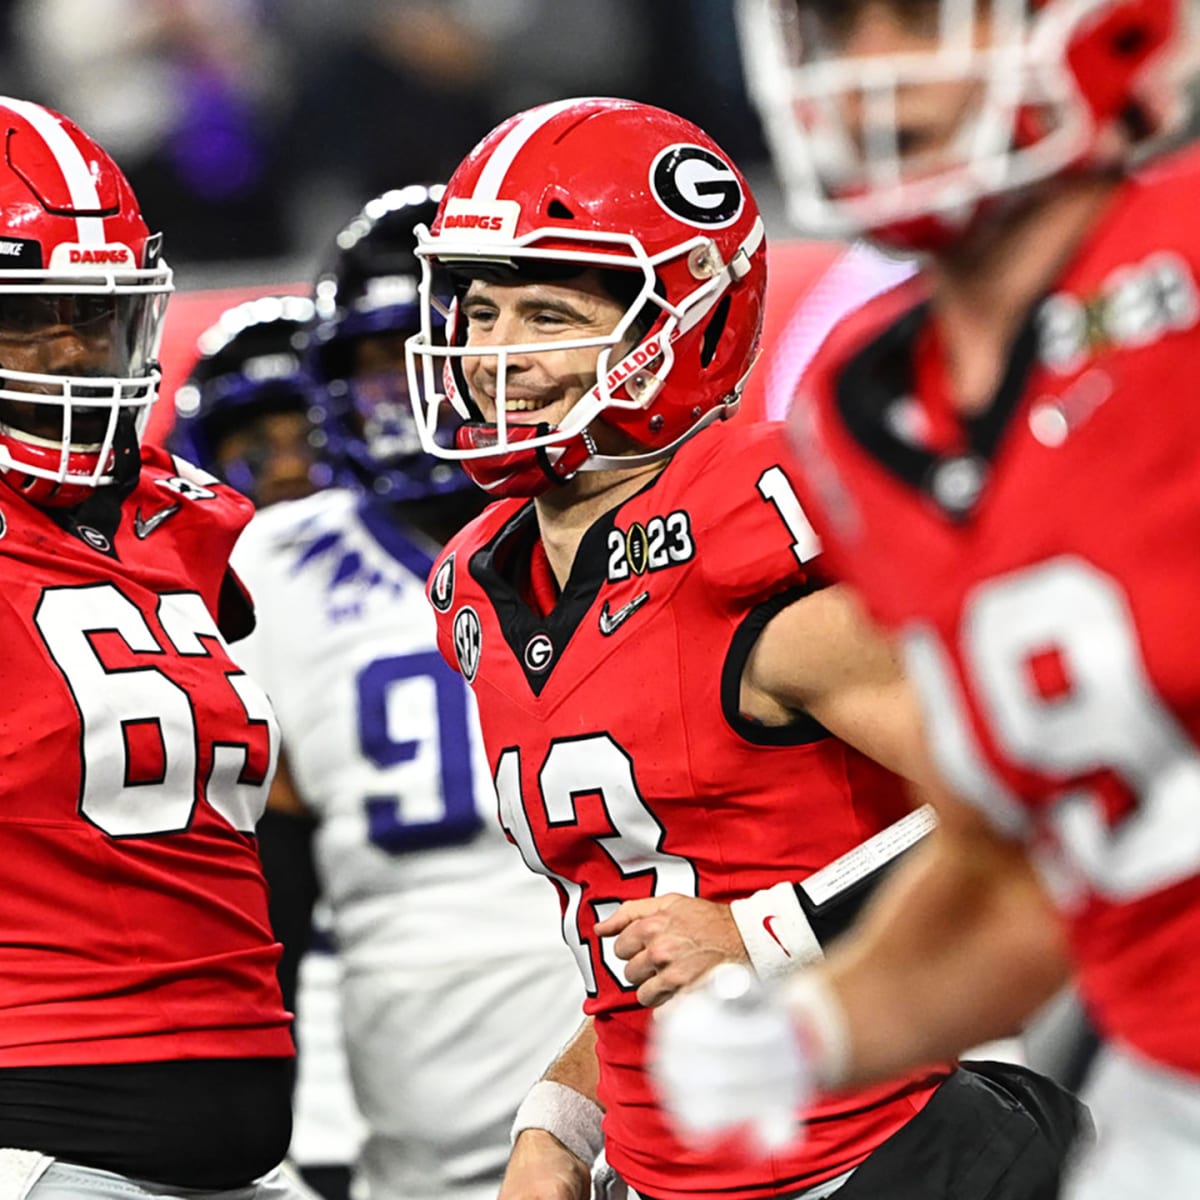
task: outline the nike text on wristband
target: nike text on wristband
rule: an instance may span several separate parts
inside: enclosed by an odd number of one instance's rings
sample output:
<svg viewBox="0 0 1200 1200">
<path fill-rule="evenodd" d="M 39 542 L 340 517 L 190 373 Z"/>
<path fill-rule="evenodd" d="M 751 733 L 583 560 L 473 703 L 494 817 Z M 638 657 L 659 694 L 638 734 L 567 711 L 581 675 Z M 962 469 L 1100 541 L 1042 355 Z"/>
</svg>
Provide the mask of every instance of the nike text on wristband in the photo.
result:
<svg viewBox="0 0 1200 1200">
<path fill-rule="evenodd" d="M 730 908 L 752 966 L 761 979 L 770 980 L 778 978 L 799 967 L 820 959 L 822 952 L 816 936 L 803 910 L 792 884 L 783 882 L 731 903 Z"/>
<path fill-rule="evenodd" d="M 543 1079 L 532 1086 L 519 1106 L 511 1130 L 512 1143 L 525 1129 L 539 1129 L 549 1133 L 590 1169 L 603 1147 L 603 1111 L 597 1103 L 571 1087 Z"/>
</svg>

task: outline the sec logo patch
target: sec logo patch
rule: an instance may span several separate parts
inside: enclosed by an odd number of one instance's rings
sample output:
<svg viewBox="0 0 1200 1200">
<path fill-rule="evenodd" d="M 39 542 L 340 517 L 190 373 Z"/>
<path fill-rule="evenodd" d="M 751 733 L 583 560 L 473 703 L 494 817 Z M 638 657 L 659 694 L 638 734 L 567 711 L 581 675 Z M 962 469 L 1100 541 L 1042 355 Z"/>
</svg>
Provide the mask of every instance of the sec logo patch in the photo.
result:
<svg viewBox="0 0 1200 1200">
<path fill-rule="evenodd" d="M 470 607 L 464 607 L 455 616 L 452 629 L 454 647 L 460 670 L 468 683 L 473 683 L 478 670 L 481 654 L 482 633 L 480 620 L 475 610 Z"/>
</svg>

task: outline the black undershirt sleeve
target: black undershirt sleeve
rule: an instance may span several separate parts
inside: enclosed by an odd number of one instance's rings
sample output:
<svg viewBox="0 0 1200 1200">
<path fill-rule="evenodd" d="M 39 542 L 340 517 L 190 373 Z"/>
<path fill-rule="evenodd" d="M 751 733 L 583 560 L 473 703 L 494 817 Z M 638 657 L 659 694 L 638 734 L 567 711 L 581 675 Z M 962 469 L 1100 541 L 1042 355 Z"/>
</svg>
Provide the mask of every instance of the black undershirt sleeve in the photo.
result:
<svg viewBox="0 0 1200 1200">
<path fill-rule="evenodd" d="M 257 825 L 259 854 L 270 891 L 269 914 L 274 935 L 282 944 L 284 950 L 277 969 L 284 1005 L 291 1012 L 295 1012 L 300 961 L 311 940 L 312 913 L 319 889 L 313 853 L 313 837 L 316 823 L 311 817 L 278 812 L 268 809 Z"/>
</svg>

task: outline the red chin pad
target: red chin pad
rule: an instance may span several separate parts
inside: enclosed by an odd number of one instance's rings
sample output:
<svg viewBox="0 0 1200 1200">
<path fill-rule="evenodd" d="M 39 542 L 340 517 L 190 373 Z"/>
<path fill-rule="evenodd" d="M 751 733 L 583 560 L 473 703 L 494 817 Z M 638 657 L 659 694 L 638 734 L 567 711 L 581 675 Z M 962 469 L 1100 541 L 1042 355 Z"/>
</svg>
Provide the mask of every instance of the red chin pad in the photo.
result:
<svg viewBox="0 0 1200 1200">
<path fill-rule="evenodd" d="M 960 224 L 947 222 L 935 215 L 920 215 L 915 217 L 899 220 L 874 227 L 867 231 L 867 236 L 880 247 L 904 253 L 942 253 L 962 239 L 964 231 Z"/>
<path fill-rule="evenodd" d="M 1029 193 L 1027 188 L 1011 192 L 982 197 L 974 201 L 967 211 L 952 218 L 935 214 L 920 215 L 875 226 L 866 232 L 866 236 L 882 247 L 904 253 L 946 253 L 964 242 L 989 221 L 998 219 L 1020 208 Z"/>
<path fill-rule="evenodd" d="M 544 423 L 534 426 L 510 425 L 507 430 L 508 450 L 496 452 L 487 456 L 462 460 L 463 469 L 469 478 L 489 495 L 498 498 L 521 497 L 532 498 L 567 482 L 591 455 L 591 447 L 582 433 L 562 443 L 552 446 L 523 446 L 514 444 L 530 441 L 551 431 L 551 427 Z M 485 423 L 465 423 L 456 430 L 455 443 L 460 451 L 496 447 L 498 440 L 497 425 Z"/>
<path fill-rule="evenodd" d="M 23 475 L 15 468 L 0 474 L 0 480 L 37 507 L 44 508 L 74 508 L 95 494 L 96 489 L 89 486 L 77 484 L 59 484 L 47 478 Z"/>
<path fill-rule="evenodd" d="M 32 445 L 23 439 L 9 438 L 9 452 L 15 462 L 0 474 L 1 479 L 29 501 L 42 508 L 67 508 L 76 506 L 96 493 L 97 488 L 89 484 L 72 482 L 60 483 L 47 477 L 24 473 L 21 468 L 23 462 L 57 471 L 61 461 L 61 449 Z M 90 474 L 96 470 L 97 454 L 86 451 L 71 451 L 67 456 L 66 470 L 72 474 Z M 111 451 L 106 470 L 112 470 Z"/>
</svg>

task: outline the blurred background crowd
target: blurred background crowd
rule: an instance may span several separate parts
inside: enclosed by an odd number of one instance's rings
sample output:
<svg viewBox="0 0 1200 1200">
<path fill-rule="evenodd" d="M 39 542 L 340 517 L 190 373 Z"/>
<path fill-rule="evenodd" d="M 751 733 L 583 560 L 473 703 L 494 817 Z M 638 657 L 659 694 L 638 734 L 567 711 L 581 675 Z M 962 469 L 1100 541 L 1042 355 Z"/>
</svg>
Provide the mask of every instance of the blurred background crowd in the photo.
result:
<svg viewBox="0 0 1200 1200">
<path fill-rule="evenodd" d="M 311 277 L 315 256 L 366 197 L 410 181 L 442 179 L 495 122 L 521 109 L 568 95 L 621 95 L 671 108 L 706 128 L 768 193 L 766 211 L 775 211 L 758 123 L 745 99 L 729 0 L 0 0 L 0 64 L 8 92 L 66 111 L 107 147 L 129 175 L 151 227 L 165 231 L 168 257 L 183 288 Z"/>
</svg>

